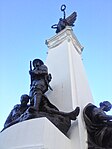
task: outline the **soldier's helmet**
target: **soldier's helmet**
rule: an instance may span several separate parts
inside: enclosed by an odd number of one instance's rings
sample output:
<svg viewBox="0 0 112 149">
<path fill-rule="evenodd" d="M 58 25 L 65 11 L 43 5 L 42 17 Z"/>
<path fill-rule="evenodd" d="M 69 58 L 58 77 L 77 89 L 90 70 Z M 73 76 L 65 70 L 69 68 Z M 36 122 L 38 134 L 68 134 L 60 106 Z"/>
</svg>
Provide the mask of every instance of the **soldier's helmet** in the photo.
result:
<svg viewBox="0 0 112 149">
<path fill-rule="evenodd" d="M 33 62 L 33 66 L 35 66 L 38 62 L 41 66 L 42 65 L 44 64 L 42 60 L 38 59 L 34 59 Z"/>
</svg>

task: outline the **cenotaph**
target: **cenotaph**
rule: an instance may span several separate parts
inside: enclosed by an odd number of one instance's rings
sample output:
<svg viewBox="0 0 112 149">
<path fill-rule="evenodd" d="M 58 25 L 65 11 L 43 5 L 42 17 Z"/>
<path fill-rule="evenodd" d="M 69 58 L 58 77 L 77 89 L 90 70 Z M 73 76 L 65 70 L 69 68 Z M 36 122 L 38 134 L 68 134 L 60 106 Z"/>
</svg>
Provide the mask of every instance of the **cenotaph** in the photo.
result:
<svg viewBox="0 0 112 149">
<path fill-rule="evenodd" d="M 59 20 L 58 24 L 53 25 L 52 28 L 56 28 L 56 35 L 45 41 L 48 48 L 48 54 L 45 63 L 48 69 L 52 76 L 52 81 L 51 79 L 50 85 L 54 91 L 48 90 L 43 98 L 49 103 L 51 108 L 52 104 L 56 106 L 59 110 L 56 114 L 59 112 L 61 113 L 69 113 L 79 107 L 81 112 L 76 115 L 77 118 L 71 119 L 71 124 L 69 129 L 65 135 L 60 128 L 56 127 L 57 126 L 56 121 L 49 120 L 49 115 L 45 115 L 45 116 L 41 113 L 38 117 L 35 111 L 35 107 L 29 109 L 30 112 L 34 112 L 36 116 L 33 115 L 34 117 L 27 119 L 28 113 L 23 114 L 26 120 L 19 122 L 7 128 L 0 133 L 0 149 L 87 149 L 87 134 L 83 118 L 83 109 L 89 102 L 93 102 L 91 91 L 89 87 L 88 82 L 83 64 L 81 55 L 83 50 L 83 48 L 78 40 L 75 35 L 72 28 L 74 22 L 77 16 L 76 12 L 73 12 L 69 17 L 65 18 L 65 10 L 66 6 L 62 5 L 61 9 L 64 13 L 64 17 Z M 36 101 L 34 98 L 33 101 L 36 106 Z M 54 114 L 54 119 L 57 118 Z M 30 71 L 30 76 L 32 73 Z M 47 101 L 49 100 L 51 103 Z M 62 120 L 63 122 L 63 117 Z M 63 126 L 65 125 L 60 125 Z"/>
</svg>

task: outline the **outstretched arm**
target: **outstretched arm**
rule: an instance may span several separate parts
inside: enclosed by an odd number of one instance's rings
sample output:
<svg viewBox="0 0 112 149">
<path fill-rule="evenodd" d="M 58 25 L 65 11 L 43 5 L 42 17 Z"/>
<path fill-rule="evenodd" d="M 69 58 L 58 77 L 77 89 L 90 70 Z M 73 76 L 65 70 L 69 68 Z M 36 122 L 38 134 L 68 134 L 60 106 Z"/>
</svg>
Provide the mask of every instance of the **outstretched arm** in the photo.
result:
<svg viewBox="0 0 112 149">
<path fill-rule="evenodd" d="M 112 120 L 112 116 L 110 115 L 105 115 L 107 114 L 103 115 L 105 114 L 99 114 L 98 118 L 99 116 L 99 120 L 100 119 L 104 121 L 107 120 L 108 121 Z"/>
<path fill-rule="evenodd" d="M 98 121 L 96 120 L 101 121 L 103 122 L 104 121 L 108 121 L 112 120 L 112 116 L 111 115 L 107 115 L 102 109 L 96 107 L 95 109 L 94 107 L 94 111 L 93 109 L 92 114 L 95 120 Z"/>
</svg>

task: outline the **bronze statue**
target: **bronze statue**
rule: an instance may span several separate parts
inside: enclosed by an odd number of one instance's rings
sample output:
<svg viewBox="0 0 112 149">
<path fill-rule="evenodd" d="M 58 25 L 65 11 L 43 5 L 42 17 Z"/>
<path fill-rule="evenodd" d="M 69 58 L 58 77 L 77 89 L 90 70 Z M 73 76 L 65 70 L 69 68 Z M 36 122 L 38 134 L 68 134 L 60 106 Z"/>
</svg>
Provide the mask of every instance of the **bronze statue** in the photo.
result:
<svg viewBox="0 0 112 149">
<path fill-rule="evenodd" d="M 33 109 L 31 105 L 24 113 L 23 113 L 19 119 L 19 122 L 24 121 L 30 119 L 36 118 L 45 117 L 51 121 L 58 129 L 66 135 L 67 135 L 67 133 L 71 125 L 71 120 L 76 120 L 78 115 L 79 115 L 80 109 L 81 108 L 77 107 L 76 108 L 74 111 L 70 112 L 65 112 L 59 111 L 59 109 L 48 100 L 47 95 L 46 97 L 43 93 L 39 107 L 39 111 Z"/>
<path fill-rule="evenodd" d="M 30 94 L 29 95 L 31 99 L 30 101 L 31 105 L 35 108 L 35 110 L 39 111 L 39 107 L 42 97 L 42 95 L 48 90 L 48 86 L 52 91 L 52 89 L 49 84 L 49 83 L 51 80 L 52 79 L 51 74 L 48 74 L 48 70 L 47 66 L 44 65 L 43 61 L 42 61 L 39 59 L 34 59 L 33 62 L 33 67 L 34 67 L 33 71 L 30 63 L 30 70 L 29 72 L 31 76 Z"/>
<path fill-rule="evenodd" d="M 112 116 L 110 115 L 108 115 L 104 112 L 108 112 L 112 107 L 112 106 L 109 101 L 105 101 L 100 103 L 100 107 L 99 108 L 94 105 L 90 103 L 84 108 L 83 115 L 84 113 L 84 118 L 87 130 L 88 138 L 88 149 L 112 149 Z"/>
<path fill-rule="evenodd" d="M 81 108 L 77 107 L 76 108 L 74 111 L 70 112 L 66 113 L 68 112 L 64 112 L 60 111 L 59 110 L 57 107 L 50 103 L 50 102 L 46 96 L 44 94 L 42 100 L 42 101 L 40 105 L 40 111 L 45 112 L 52 114 L 54 114 L 61 115 L 65 117 L 69 117 L 70 120 L 76 120 L 76 119 L 79 114 L 80 109 Z"/>
<path fill-rule="evenodd" d="M 4 127 L 4 129 L 18 122 L 21 115 L 28 109 L 29 105 L 28 106 L 29 99 L 30 97 L 26 94 L 25 94 L 21 96 L 20 100 L 21 104 L 19 104 L 15 105 L 13 109 L 11 111 L 5 122 Z"/>
<path fill-rule="evenodd" d="M 59 19 L 59 20 L 58 24 L 55 24 L 51 26 L 51 28 L 56 29 L 56 33 L 58 33 L 62 30 L 67 26 L 74 26 L 73 22 L 74 23 L 75 22 L 77 15 L 76 11 L 75 13 L 74 11 L 70 16 L 66 18 L 65 9 L 66 9 L 66 5 L 62 5 L 61 7 L 61 11 L 63 11 L 64 15 L 64 17 Z"/>
<path fill-rule="evenodd" d="M 27 95 L 26 94 L 21 96 L 21 103 L 20 105 L 16 105 L 9 115 L 4 125 L 4 129 L 3 130 L 8 127 L 19 122 L 21 122 L 30 119 L 36 118 L 45 117 L 51 121 L 56 127 L 66 135 L 71 125 L 71 120 L 76 120 L 78 115 L 79 115 L 80 109 L 78 106 L 74 111 L 70 112 L 65 112 L 59 111 L 59 109 L 51 103 L 45 94 L 49 87 L 52 91 L 52 89 L 49 84 L 49 83 L 51 80 L 52 79 L 51 74 L 48 74 L 48 70 L 47 66 L 45 66 L 42 60 L 38 59 L 34 59 L 33 62 L 33 66 L 34 68 L 32 70 L 32 64 L 30 61 L 30 70 L 29 72 L 31 77 L 30 92 L 29 96 Z M 30 99 L 30 104 L 28 104 L 28 103 Z"/>
</svg>

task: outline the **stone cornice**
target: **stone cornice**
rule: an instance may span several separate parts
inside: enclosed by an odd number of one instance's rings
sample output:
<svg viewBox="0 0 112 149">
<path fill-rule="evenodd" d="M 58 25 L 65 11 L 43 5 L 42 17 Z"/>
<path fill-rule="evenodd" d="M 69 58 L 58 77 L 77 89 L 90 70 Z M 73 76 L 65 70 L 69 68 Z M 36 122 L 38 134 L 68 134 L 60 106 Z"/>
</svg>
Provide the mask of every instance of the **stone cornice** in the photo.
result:
<svg viewBox="0 0 112 149">
<path fill-rule="evenodd" d="M 81 54 L 81 53 L 83 49 L 83 47 L 81 45 L 73 32 L 73 31 L 72 27 L 68 26 L 67 27 L 57 34 L 51 38 L 47 40 L 45 41 L 47 42 L 45 42 L 49 49 L 51 49 L 59 45 L 66 40 L 69 42 L 72 41 L 73 44 L 78 53 Z"/>
</svg>

